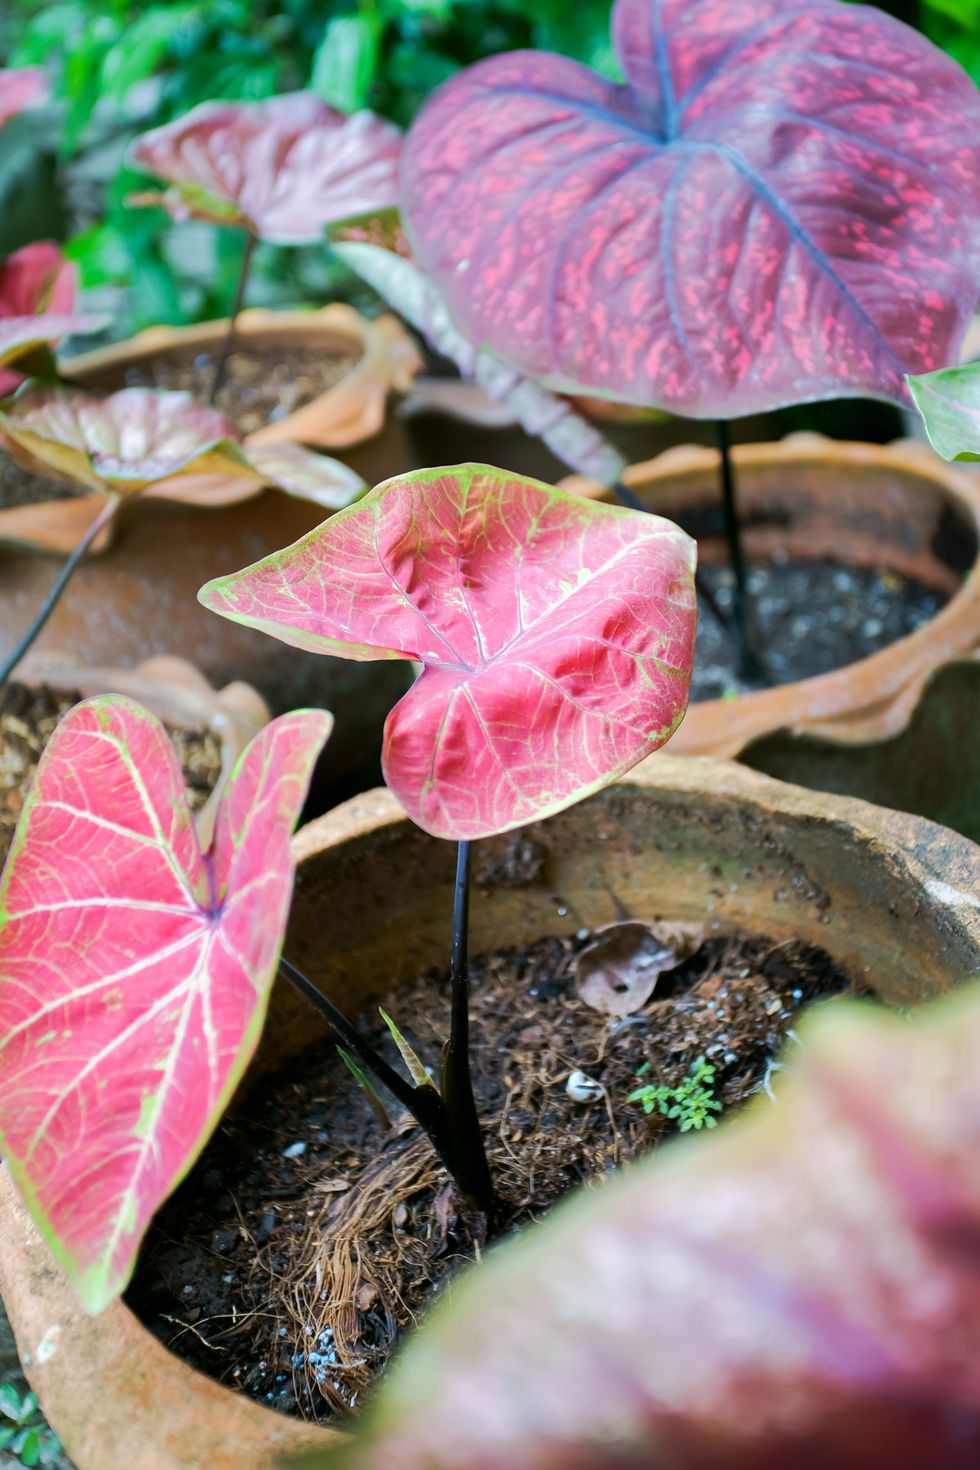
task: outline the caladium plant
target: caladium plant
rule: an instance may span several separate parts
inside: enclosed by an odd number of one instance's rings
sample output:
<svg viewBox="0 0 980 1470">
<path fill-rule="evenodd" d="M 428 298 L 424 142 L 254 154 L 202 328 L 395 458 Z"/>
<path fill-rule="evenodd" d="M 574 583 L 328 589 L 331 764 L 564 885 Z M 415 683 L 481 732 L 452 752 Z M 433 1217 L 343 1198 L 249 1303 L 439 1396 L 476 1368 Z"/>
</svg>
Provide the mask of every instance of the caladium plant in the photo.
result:
<svg viewBox="0 0 980 1470">
<path fill-rule="evenodd" d="M 0 264 L 0 398 L 13 391 L 21 378 L 15 373 L 2 370 L 9 364 L 19 363 L 27 370 L 53 372 L 48 347 L 65 336 L 95 331 L 105 325 L 106 318 L 95 314 L 74 312 L 78 273 L 56 244 L 42 241 L 30 244 L 14 252 Z"/>
<path fill-rule="evenodd" d="M 966 73 L 914 31 L 876 9 L 828 0 L 792 5 L 773 0 L 615 0 L 611 38 L 627 81 L 619 86 L 567 57 L 516 51 L 480 62 L 447 81 L 424 108 L 407 135 L 402 175 L 402 211 L 414 256 L 440 289 L 462 333 L 530 378 L 560 392 L 583 393 L 693 417 L 718 419 L 725 518 L 735 582 L 733 610 L 741 674 L 752 683 L 764 675 L 748 629 L 748 587 L 725 420 L 791 403 L 853 395 L 905 401 L 905 374 L 927 372 L 954 360 L 980 292 L 980 96 Z"/>
<path fill-rule="evenodd" d="M 257 446 L 245 451 L 233 426 L 217 410 L 199 406 L 188 393 L 132 387 L 101 398 L 76 389 L 28 383 L 0 408 L 0 426 L 7 449 L 24 466 L 93 490 L 87 524 L 37 615 L 0 670 L 0 686 L 39 635 L 79 562 L 107 527 L 121 504 L 139 493 L 203 503 L 224 503 L 244 499 L 268 483 L 330 509 L 348 504 L 366 488 L 359 477 L 339 462 L 296 445 Z M 74 517 L 77 508 L 68 501 L 59 502 L 67 517 Z"/>
<path fill-rule="evenodd" d="M 42 69 L 37 67 L 0 68 L 0 127 L 22 111 L 46 101 L 49 91 L 47 79 Z"/>
<path fill-rule="evenodd" d="M 178 219 L 194 217 L 246 230 L 246 241 L 229 328 L 212 380 L 210 400 L 214 404 L 222 383 L 237 318 L 244 301 L 255 241 L 294 245 L 319 241 L 328 223 L 369 210 L 383 209 L 395 203 L 402 136 L 398 128 L 366 110 L 346 115 L 328 106 L 312 92 L 296 92 L 256 102 L 206 102 L 172 122 L 143 134 L 133 146 L 133 163 L 167 180 L 168 190 L 131 196 L 130 204 L 162 204 Z"/>
<path fill-rule="evenodd" d="M 974 1244 L 980 1224 L 980 1088 L 974 1059 L 980 1040 L 980 994 L 976 987 L 907 1019 L 852 1001 L 820 1007 L 805 1020 L 773 1106 L 764 1096 L 706 1139 L 668 1145 L 624 1174 L 576 1197 L 496 1252 L 437 1308 L 391 1372 L 352 1439 L 304 1463 L 310 1470 L 603 1470 L 972 1470 L 980 1461 L 980 1309 Z"/>
<path fill-rule="evenodd" d="M 423 672 L 386 721 L 382 758 L 386 781 L 413 819 L 429 833 L 459 841 L 451 965 L 452 1019 L 441 1090 L 424 1084 L 401 1095 L 447 1164 L 483 1232 L 494 1215 L 493 1191 L 474 1100 L 468 1054 L 467 932 L 471 839 L 509 830 L 558 811 L 616 779 L 670 738 L 686 708 L 696 631 L 693 542 L 664 519 L 594 503 L 488 466 L 464 465 L 398 476 L 282 552 L 204 586 L 199 597 L 206 607 L 299 647 L 361 660 L 400 658 L 421 662 Z M 380 1076 L 378 1065 L 352 1030 L 355 1054 Z"/>
<path fill-rule="evenodd" d="M 212 844 L 202 851 L 175 754 L 160 723 L 128 698 L 107 695 L 78 704 L 65 716 L 46 747 L 14 837 L 0 886 L 0 1150 L 29 1207 L 90 1311 L 97 1312 L 125 1287 L 140 1240 L 155 1209 L 183 1177 L 215 1126 L 257 1042 L 282 941 L 292 882 L 289 836 L 304 801 L 312 765 L 329 733 L 331 718 L 325 711 L 299 711 L 272 722 L 247 746 L 220 800 Z"/>
</svg>

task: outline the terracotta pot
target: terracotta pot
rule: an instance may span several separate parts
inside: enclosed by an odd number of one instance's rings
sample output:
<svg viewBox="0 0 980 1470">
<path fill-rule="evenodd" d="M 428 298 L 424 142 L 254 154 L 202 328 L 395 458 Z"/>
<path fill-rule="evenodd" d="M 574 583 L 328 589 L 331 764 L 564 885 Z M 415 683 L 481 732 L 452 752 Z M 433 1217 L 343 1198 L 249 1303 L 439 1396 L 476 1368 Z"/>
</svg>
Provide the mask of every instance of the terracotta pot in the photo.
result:
<svg viewBox="0 0 980 1470">
<path fill-rule="evenodd" d="M 240 567 L 297 539 L 323 520 L 323 509 L 271 489 L 240 503 L 200 507 L 140 496 L 121 512 L 109 546 L 82 566 L 34 650 L 93 665 L 121 665 L 167 652 L 191 659 L 214 684 L 243 679 L 261 691 L 275 713 L 304 705 L 327 705 L 337 717 L 335 731 L 319 769 L 318 785 L 329 787 L 359 769 L 379 743 L 384 717 L 408 683 L 405 671 L 383 663 L 362 665 L 305 654 L 205 612 L 195 600 L 199 587 L 214 575 Z M 385 408 L 391 391 L 406 391 L 421 362 L 413 343 L 393 317 L 369 321 L 347 306 L 335 305 L 313 312 L 246 311 L 239 321 L 240 340 L 262 344 L 272 341 L 356 352 L 359 358 L 347 376 L 308 406 L 251 436 L 256 440 L 296 439 L 341 454 L 371 484 L 412 465 L 401 422 Z M 11 541 L 64 553 L 77 542 L 100 498 L 94 496 L 59 504 L 57 517 L 45 520 L 41 507 L 29 506 L 5 512 L 0 558 L 3 616 L 0 620 L 0 657 L 10 649 L 40 603 L 54 574 L 51 561 L 10 547 Z M 182 329 L 152 328 L 133 339 L 71 360 L 72 379 L 106 391 L 124 385 L 127 366 L 174 348 L 212 348 L 222 342 L 227 323 L 213 322 Z M 17 673 L 32 678 L 30 660 Z"/>
<path fill-rule="evenodd" d="M 813 942 L 892 1005 L 904 1005 L 947 990 L 980 970 L 980 848 L 928 822 L 777 783 L 739 766 L 661 756 L 631 779 L 528 831 L 544 851 L 543 869 L 523 885 L 477 889 L 472 902 L 471 941 L 474 953 L 616 919 L 619 905 L 640 916 L 671 915 Z M 0 1286 L 29 1378 L 79 1470 L 267 1470 L 272 1454 L 337 1439 L 250 1403 L 202 1377 L 168 1353 L 121 1303 L 94 1322 L 84 1315 L 5 1177 L 0 1171 Z M 286 951 L 351 1012 L 382 995 L 396 978 L 447 960 L 455 855 L 451 844 L 431 839 L 410 823 L 387 792 L 374 790 L 302 829 L 294 841 L 299 868 Z M 289 988 L 277 987 L 261 1049 L 234 1105 L 247 1111 L 249 1086 L 319 1035 L 317 1021 Z"/>
<path fill-rule="evenodd" d="M 903 441 L 887 446 L 838 442 L 810 434 L 795 434 L 778 443 L 738 446 L 734 452 L 747 556 L 760 559 L 781 555 L 793 558 L 832 557 L 861 567 L 885 567 L 925 584 L 951 599 L 926 625 L 875 654 L 827 674 L 726 700 L 693 703 L 670 748 L 673 753 L 735 756 L 753 738 L 786 727 L 850 741 L 882 738 L 903 728 L 925 680 L 941 664 L 980 645 L 980 477 L 960 466 L 947 465 L 920 442 Z M 697 539 L 703 564 L 727 560 L 717 483 L 718 453 L 688 445 L 631 468 L 623 478 L 651 509 L 680 523 Z M 591 496 L 612 497 L 577 476 L 564 485 Z"/>
<path fill-rule="evenodd" d="M 938 821 L 980 844 L 980 742 L 976 737 L 980 708 L 980 654 L 944 663 L 929 676 L 904 728 L 896 735 L 869 741 L 840 740 L 799 731 L 781 730 L 749 742 L 738 757 L 742 762 L 769 775 L 819 790 L 854 796 Z"/>
</svg>

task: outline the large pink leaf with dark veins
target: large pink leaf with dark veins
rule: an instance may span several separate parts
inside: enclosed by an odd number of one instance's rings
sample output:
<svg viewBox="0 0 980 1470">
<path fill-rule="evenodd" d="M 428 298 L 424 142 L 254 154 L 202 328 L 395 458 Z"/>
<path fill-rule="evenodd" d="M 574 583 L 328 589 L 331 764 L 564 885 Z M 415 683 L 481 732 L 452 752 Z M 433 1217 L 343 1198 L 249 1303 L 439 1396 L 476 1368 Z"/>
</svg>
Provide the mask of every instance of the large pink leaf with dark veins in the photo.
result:
<svg viewBox="0 0 980 1470">
<path fill-rule="evenodd" d="M 403 137 L 397 127 L 364 109 L 348 116 L 331 108 L 312 93 L 298 92 L 256 102 L 204 102 L 176 120 L 143 134 L 133 147 L 133 163 L 168 180 L 172 187 L 162 193 L 133 196 L 131 204 L 163 204 L 177 219 L 194 217 L 245 227 L 264 240 L 285 244 L 317 243 L 327 223 L 397 203 L 397 175 Z"/>
<path fill-rule="evenodd" d="M 200 1153 L 256 1046 L 282 938 L 293 881 L 288 838 L 305 797 L 311 767 L 329 732 L 331 717 L 323 711 L 298 711 L 270 723 L 244 752 L 221 799 L 211 850 L 201 852 L 175 754 L 160 723 L 130 699 L 109 695 L 78 704 L 65 716 L 46 748 L 12 845 L 0 887 L 0 1150 L 28 1205 L 90 1310 L 97 1312 L 124 1288 L 148 1220 Z"/>
<path fill-rule="evenodd" d="M 697 417 L 736 416 L 793 401 L 866 394 L 903 401 L 905 372 L 922 373 L 953 361 L 980 290 L 980 97 L 965 72 L 917 33 L 875 9 L 828 0 L 616 0 L 612 35 L 629 83 L 619 87 L 575 62 L 543 52 L 516 52 L 485 60 L 447 82 L 423 110 L 405 142 L 403 203 L 410 240 L 422 265 L 435 276 L 463 330 L 551 388 L 599 394 Z"/>
<path fill-rule="evenodd" d="M 361 660 L 399 658 L 421 661 L 425 671 L 387 718 L 382 752 L 386 781 L 414 820 L 433 835 L 461 839 L 501 832 L 562 809 L 622 774 L 670 738 L 686 708 L 695 639 L 694 544 L 677 526 L 658 517 L 594 503 L 510 473 L 477 464 L 415 472 L 390 480 L 282 552 L 206 585 L 199 594 L 204 606 L 302 648 Z"/>
</svg>

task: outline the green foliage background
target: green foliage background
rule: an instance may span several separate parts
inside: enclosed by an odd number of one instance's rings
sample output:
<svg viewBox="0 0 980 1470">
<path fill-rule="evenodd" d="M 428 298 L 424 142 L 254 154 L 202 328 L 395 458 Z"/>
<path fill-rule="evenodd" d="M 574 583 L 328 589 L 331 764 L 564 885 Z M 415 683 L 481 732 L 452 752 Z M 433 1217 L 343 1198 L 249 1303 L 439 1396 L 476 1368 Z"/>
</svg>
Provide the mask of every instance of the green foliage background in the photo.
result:
<svg viewBox="0 0 980 1470">
<path fill-rule="evenodd" d="M 178 323 L 222 315 L 229 309 L 243 243 L 240 233 L 200 224 L 173 225 L 163 211 L 127 209 L 125 198 L 147 182 L 126 165 L 127 148 L 135 135 L 211 98 L 256 99 L 307 86 L 344 111 L 367 105 L 406 126 L 428 94 L 457 69 L 491 53 L 528 45 L 558 50 L 615 76 L 616 66 L 607 37 L 610 0 L 154 0 L 4 0 L 0 5 L 0 60 L 7 65 L 44 64 L 52 74 L 55 100 L 44 112 L 16 119 L 0 134 L 0 254 L 34 237 L 59 237 L 80 267 L 84 286 L 115 313 L 114 335 L 126 335 L 154 322 Z M 288 250 L 262 246 L 256 256 L 251 303 L 288 304 L 358 296 L 358 284 L 320 249 Z M 980 79 L 980 0 L 893 0 L 884 7 L 926 31 Z"/>
</svg>

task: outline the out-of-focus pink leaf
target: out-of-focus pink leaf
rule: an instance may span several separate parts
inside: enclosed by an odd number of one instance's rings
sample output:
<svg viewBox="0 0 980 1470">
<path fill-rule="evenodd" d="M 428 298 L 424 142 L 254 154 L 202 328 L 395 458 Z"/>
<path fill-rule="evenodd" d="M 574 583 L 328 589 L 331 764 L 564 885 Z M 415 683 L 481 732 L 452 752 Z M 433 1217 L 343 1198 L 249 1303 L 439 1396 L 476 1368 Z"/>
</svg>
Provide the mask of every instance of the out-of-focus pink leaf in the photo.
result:
<svg viewBox="0 0 980 1470">
<path fill-rule="evenodd" d="M 930 443 L 940 455 L 949 461 L 980 461 L 980 363 L 972 362 L 962 366 L 939 370 L 933 373 L 909 378 L 909 387 L 912 398 L 922 417 Z"/>
<path fill-rule="evenodd" d="M 611 485 L 621 477 L 628 461 L 568 402 L 524 376 L 488 349 L 477 345 L 456 327 L 444 295 L 432 278 L 413 261 L 402 236 L 396 210 L 381 215 L 343 223 L 329 232 L 334 251 L 424 337 L 431 347 L 454 362 L 463 378 L 479 385 L 491 400 L 504 403 L 527 433 L 540 438 L 567 465 L 603 485 Z"/>
<path fill-rule="evenodd" d="M 99 399 L 82 391 L 28 384 L 0 412 L 0 425 L 12 452 L 32 468 L 43 466 L 46 471 L 77 484 L 118 493 L 135 493 L 158 481 L 186 473 L 219 472 L 228 477 L 243 476 L 255 482 L 255 472 L 238 444 L 236 431 L 219 411 L 197 405 L 189 393 L 131 387 Z"/>
<path fill-rule="evenodd" d="M 686 708 L 695 637 L 694 544 L 680 529 L 662 518 L 590 502 L 528 479 L 484 466 L 466 465 L 396 476 L 288 548 L 240 572 L 208 582 L 199 595 L 205 607 L 262 630 L 298 647 L 360 660 L 399 658 L 421 661 L 425 672 L 387 717 L 382 754 L 386 780 L 415 822 L 438 837 L 473 838 L 507 830 L 562 809 L 618 777 L 670 738 Z"/>
<path fill-rule="evenodd" d="M 612 38 L 629 82 L 619 87 L 572 60 L 542 52 L 514 52 L 482 61 L 447 82 L 422 111 L 406 140 L 402 194 L 409 237 L 420 264 L 436 278 L 461 329 L 532 377 L 559 391 L 592 393 L 697 417 L 735 416 L 799 400 L 867 394 L 903 401 L 905 372 L 925 372 L 953 361 L 980 291 L 980 97 L 967 75 L 921 35 L 874 8 L 825 0 L 616 0 Z"/>
<path fill-rule="evenodd" d="M 141 136 L 133 147 L 134 164 L 161 177 L 173 186 L 163 194 L 135 196 L 130 202 L 162 204 L 177 218 L 195 217 L 246 227 L 262 239 L 284 244 L 316 243 L 328 222 L 397 203 L 397 174 L 403 136 L 398 128 L 365 110 L 347 116 L 329 107 L 312 93 L 298 92 L 258 102 L 211 102 L 200 104 L 183 117 Z"/>
<path fill-rule="evenodd" d="M 351 1444 L 316 1460 L 323 1470 L 781 1470 L 969 1470 L 980 1464 L 980 1080 L 980 995 L 975 988 L 908 1020 L 851 1002 L 822 1007 L 804 1023 L 794 1071 L 783 1073 L 775 1105 L 763 1098 L 709 1137 L 663 1147 L 655 1157 L 569 1202 L 470 1273 L 407 1348 Z"/>
<path fill-rule="evenodd" d="M 9 68 L 0 70 L 0 127 L 17 114 L 46 100 L 49 89 L 45 73 L 39 68 Z"/>
<path fill-rule="evenodd" d="M 220 802 L 212 847 L 202 853 L 174 752 L 159 721 L 126 697 L 105 695 L 73 707 L 46 748 L 18 826 L 0 885 L 0 1150 L 28 1205 L 91 1312 L 99 1311 L 126 1286 L 141 1237 L 154 1211 L 181 1179 L 213 1130 L 257 1042 L 282 939 L 292 885 L 289 836 L 304 799 L 312 765 L 329 732 L 331 717 L 323 711 L 302 711 L 279 718 L 260 732 L 243 754 Z"/>
<path fill-rule="evenodd" d="M 75 265 L 66 260 L 59 246 L 53 242 L 39 241 L 25 246 L 9 255 L 0 265 L 0 319 L 29 316 L 42 312 L 50 312 L 62 315 L 71 313 L 74 308 L 77 289 L 77 271 Z"/>
<path fill-rule="evenodd" d="M 99 330 L 108 323 L 108 317 L 86 313 L 69 314 L 53 313 L 41 313 L 36 315 L 0 317 L 0 368 L 15 364 L 31 370 L 50 367 L 50 354 L 46 351 L 52 344 L 69 335 L 90 333 Z M 20 378 L 8 373 L 0 373 L 3 384 L 2 393 L 11 392 Z"/>
</svg>

